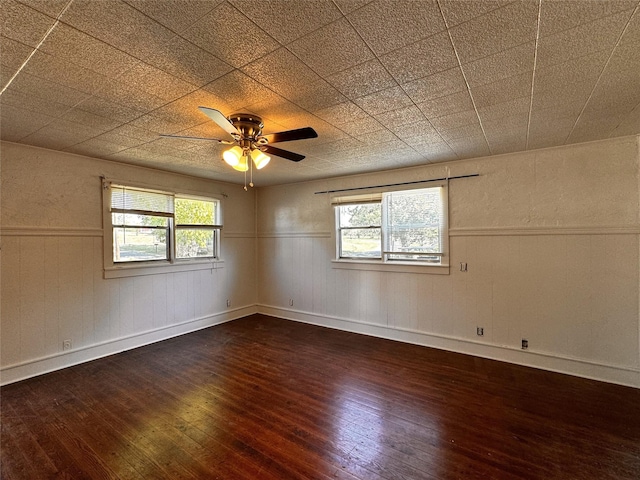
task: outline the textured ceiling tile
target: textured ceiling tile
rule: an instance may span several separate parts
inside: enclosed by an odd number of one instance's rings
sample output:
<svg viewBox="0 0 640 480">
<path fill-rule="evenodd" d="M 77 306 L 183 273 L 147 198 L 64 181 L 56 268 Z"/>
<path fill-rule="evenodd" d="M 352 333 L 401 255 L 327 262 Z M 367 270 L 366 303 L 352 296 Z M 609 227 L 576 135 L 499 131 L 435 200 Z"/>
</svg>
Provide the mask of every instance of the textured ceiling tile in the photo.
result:
<svg viewBox="0 0 640 480">
<path fill-rule="evenodd" d="M 608 138 L 611 132 L 617 128 L 620 124 L 622 119 L 620 115 L 613 115 L 609 116 L 599 116 L 594 119 L 587 116 L 580 117 L 575 127 L 567 139 L 567 143 L 577 143 L 600 139 Z"/>
<path fill-rule="evenodd" d="M 517 45 L 535 40 L 536 33 L 538 9 L 537 2 L 524 0 L 515 2 L 452 28 L 450 32 L 456 49 L 460 58 L 461 63 L 464 64 L 501 51 Z"/>
<path fill-rule="evenodd" d="M 158 138 L 158 133 L 139 128 L 129 123 L 101 135 L 101 138 L 108 138 L 108 136 L 113 135 L 120 137 L 128 138 L 136 144 L 145 143 L 154 140 Z"/>
<path fill-rule="evenodd" d="M 55 122 L 55 118 L 42 113 L 24 109 L 18 106 L 3 104 L 0 110 L 0 138 L 3 140 L 16 142 L 49 124 Z"/>
<path fill-rule="evenodd" d="M 380 124 L 377 120 L 370 116 L 366 116 L 352 122 L 345 123 L 340 125 L 339 128 L 349 135 L 355 137 L 357 137 L 363 134 L 367 134 L 380 131 L 385 130 L 384 126 Z"/>
<path fill-rule="evenodd" d="M 242 71 L 247 75 L 263 85 L 283 96 L 288 97 L 292 96 L 298 89 L 307 84 L 317 82 L 321 78 L 293 54 L 285 48 L 280 48 L 267 55 L 243 67 Z"/>
<path fill-rule="evenodd" d="M 96 156 L 104 158 L 108 156 L 126 149 L 127 147 L 96 138 L 92 139 L 88 140 L 67 148 L 65 150 L 76 154 L 96 157 Z"/>
<path fill-rule="evenodd" d="M 138 63 L 138 60 L 123 52 L 103 42 L 64 24 L 59 24 L 51 33 L 43 43 L 39 50 L 62 60 L 82 67 L 109 77 L 118 76 Z"/>
<path fill-rule="evenodd" d="M 447 22 L 449 28 L 482 15 L 506 5 L 513 0 L 484 0 L 480 1 L 462 0 L 440 0 L 440 5 L 444 16 Z"/>
<path fill-rule="evenodd" d="M 563 89 L 570 85 L 587 82 L 594 85 L 603 70 L 606 63 L 609 58 L 609 51 L 602 50 L 589 55 L 573 59 L 544 68 L 539 68 L 536 70 L 534 90 L 536 94 L 549 91 L 556 91 L 559 89 Z"/>
<path fill-rule="evenodd" d="M 447 33 L 443 32 L 419 41 L 381 57 L 381 61 L 396 80 L 401 84 L 447 70 L 459 65 Z"/>
<path fill-rule="evenodd" d="M 45 14 L 53 18 L 56 18 L 69 2 L 69 0 L 19 0 L 19 2 L 27 6 Z"/>
<path fill-rule="evenodd" d="M 375 117 L 381 124 L 391 129 L 424 120 L 424 114 L 414 105 L 409 106 L 375 115 Z"/>
<path fill-rule="evenodd" d="M 125 106 L 109 101 L 97 96 L 91 96 L 76 105 L 75 107 L 81 110 L 92 113 L 121 122 L 128 122 L 144 114 L 145 112 L 130 106 Z"/>
<path fill-rule="evenodd" d="M 42 79 L 48 80 L 85 93 L 92 94 L 109 85 L 112 80 L 101 74 L 44 53 L 37 50 L 23 70 L 23 72 Z"/>
<path fill-rule="evenodd" d="M 211 93 L 224 100 L 231 110 L 236 110 L 243 106 L 258 102 L 262 97 L 273 93 L 271 90 L 239 70 L 235 70 L 203 87 L 203 90 Z M 220 109 L 213 105 L 206 105 L 212 108 Z M 228 114 L 234 112 L 222 112 Z"/>
<path fill-rule="evenodd" d="M 342 13 L 346 15 L 352 12 L 365 6 L 374 0 L 333 0 L 338 7 Z"/>
<path fill-rule="evenodd" d="M 371 131 L 364 131 L 356 132 L 353 136 L 357 139 L 364 143 L 371 145 L 376 145 L 380 143 L 384 143 L 388 142 L 397 141 L 398 137 L 392 132 L 386 129 Z"/>
<path fill-rule="evenodd" d="M 168 28 L 176 32 L 180 32 L 187 29 L 224 0 L 124 0 L 130 5 L 158 22 Z"/>
<path fill-rule="evenodd" d="M 463 65 L 463 69 L 468 82 L 471 87 L 490 83 L 521 73 L 533 71 L 534 64 L 535 42 L 529 42 L 500 52 Z"/>
<path fill-rule="evenodd" d="M 321 76 L 327 76 L 372 59 L 374 55 L 347 20 L 343 18 L 309 34 L 288 45 L 289 49 L 308 66 Z"/>
<path fill-rule="evenodd" d="M 453 129 L 468 125 L 473 125 L 478 124 L 478 117 L 474 109 L 466 112 L 461 112 L 445 116 L 435 118 L 431 120 L 432 125 L 439 131 L 443 131 L 449 129 Z"/>
<path fill-rule="evenodd" d="M 529 117 L 528 112 L 519 112 L 513 115 L 508 115 L 498 118 L 483 120 L 482 126 L 485 133 L 490 144 L 503 142 L 515 137 L 519 138 L 522 137 L 526 140 L 526 134 L 529 121 Z"/>
<path fill-rule="evenodd" d="M 566 30 L 571 29 L 578 26 L 626 10 L 632 9 L 638 4 L 637 0 L 592 1 L 576 0 L 557 0 L 553 1 L 543 1 L 541 9 L 540 36 L 545 37 Z"/>
<path fill-rule="evenodd" d="M 234 70 L 232 66 L 214 56 L 208 52 L 178 36 L 176 36 L 155 53 L 145 58 L 145 62 L 188 83 L 199 86 L 204 85 Z"/>
<path fill-rule="evenodd" d="M 422 119 L 417 122 L 403 125 L 401 127 L 393 129 L 393 133 L 400 139 L 408 143 L 410 141 L 414 143 L 419 139 L 423 141 L 428 141 L 430 143 L 442 140 L 432 124 L 427 119 Z"/>
<path fill-rule="evenodd" d="M 477 135 L 474 137 L 468 137 L 454 139 L 448 142 L 449 145 L 459 159 L 471 158 L 487 156 L 491 154 L 488 146 L 483 136 Z"/>
<path fill-rule="evenodd" d="M 326 80 L 330 83 L 350 99 L 354 99 L 377 92 L 396 85 L 396 82 L 383 66 L 378 59 L 373 59 L 342 71 L 327 77 Z"/>
<path fill-rule="evenodd" d="M 159 115 L 154 113 L 150 113 L 140 117 L 128 123 L 127 125 L 143 130 L 154 133 L 155 135 L 156 140 L 160 134 L 175 134 L 182 131 L 185 128 L 189 126 L 174 120 L 164 115 Z"/>
<path fill-rule="evenodd" d="M 316 111 L 315 115 L 334 125 L 339 125 L 358 120 L 369 115 L 363 110 L 363 109 L 351 102 L 345 102 L 326 108 Z"/>
<path fill-rule="evenodd" d="M 126 72 L 117 79 L 117 82 L 135 86 L 135 88 L 143 90 L 155 96 L 164 100 L 170 100 L 187 94 L 195 89 L 194 85 L 186 82 L 177 78 L 149 65 L 139 62 L 136 66 Z"/>
<path fill-rule="evenodd" d="M 627 115 L 634 107 L 640 103 L 640 75 L 637 70 L 624 75 L 605 75 L 597 85 L 585 108 L 585 113 L 590 113 L 597 112 L 603 116 L 614 115 Z"/>
<path fill-rule="evenodd" d="M 61 116 L 61 120 L 72 122 L 86 127 L 95 128 L 101 131 L 109 131 L 121 125 L 121 122 L 75 108 L 70 110 L 65 115 Z"/>
<path fill-rule="evenodd" d="M 121 150 L 128 148 L 134 147 L 146 142 L 146 140 L 137 139 L 130 136 L 124 135 L 121 133 L 123 130 L 123 126 L 100 135 L 93 138 L 97 141 L 101 141 L 113 144 L 119 146 Z"/>
<path fill-rule="evenodd" d="M 97 92 L 98 97 L 110 102 L 117 103 L 130 108 L 144 112 L 148 112 L 157 108 L 166 103 L 166 101 L 159 97 L 140 89 L 134 84 L 118 79 L 112 82 L 108 85 Z"/>
<path fill-rule="evenodd" d="M 627 116 L 623 118 L 621 122 L 616 128 L 611 131 L 611 136 L 617 136 L 634 135 L 640 132 L 640 105 L 637 105 Z"/>
<path fill-rule="evenodd" d="M 484 125 L 487 122 L 506 117 L 515 116 L 522 116 L 527 117 L 530 109 L 530 97 L 522 97 L 512 100 L 492 105 L 478 109 L 478 114 Z"/>
<path fill-rule="evenodd" d="M 10 71 L 11 75 L 17 71 L 28 57 L 34 49 L 28 46 L 5 37 L 0 36 L 0 63 L 3 71 Z"/>
<path fill-rule="evenodd" d="M 314 112 L 343 102 L 348 99 L 329 83 L 322 79 L 315 82 L 301 86 L 298 90 L 289 97 L 291 101 L 307 111 Z"/>
<path fill-rule="evenodd" d="M 532 76 L 530 72 L 503 79 L 493 83 L 471 88 L 471 92 L 477 109 L 496 104 L 513 100 L 522 97 L 526 97 L 531 95 L 531 88 Z"/>
<path fill-rule="evenodd" d="M 456 67 L 445 71 L 407 83 L 403 84 L 402 87 L 408 96 L 416 103 L 421 103 L 428 100 L 453 94 L 454 93 L 468 90 L 460 67 Z"/>
<path fill-rule="evenodd" d="M 356 99 L 355 103 L 368 113 L 374 115 L 404 107 L 413 105 L 413 103 L 401 87 L 394 87 L 379 91 L 370 95 Z"/>
<path fill-rule="evenodd" d="M 418 106 L 423 113 L 429 118 L 433 118 L 470 110 L 473 110 L 473 103 L 469 94 L 467 91 L 463 91 L 445 97 L 441 97 L 418 104 Z"/>
<path fill-rule="evenodd" d="M 354 12 L 348 16 L 349 20 L 377 55 L 382 55 L 405 46 L 446 29 L 436 1 L 388 0 L 377 0 Z"/>
<path fill-rule="evenodd" d="M 103 1 L 85 0 L 74 0 L 60 20 L 135 57 L 143 60 L 165 44 L 175 36 L 173 32 L 127 4 L 118 0 Z"/>
<path fill-rule="evenodd" d="M 629 18 L 630 12 L 626 11 L 572 29 L 563 31 L 559 33 L 539 40 L 537 65 L 541 68 L 560 63 L 596 52 L 600 50 L 612 51 Z"/>
<path fill-rule="evenodd" d="M 59 103 L 52 99 L 40 96 L 36 96 L 13 88 L 8 88 L 0 98 L 0 105 L 4 106 L 11 105 L 17 108 L 45 114 L 50 117 L 56 118 L 62 116 L 70 109 L 69 105 Z"/>
<path fill-rule="evenodd" d="M 238 68 L 260 58 L 279 47 L 278 43 L 237 9 L 225 2 L 214 9 L 182 33 L 182 36 L 231 65 Z"/>
<path fill-rule="evenodd" d="M 0 26 L 0 32 L 4 36 L 32 47 L 36 47 L 51 26 L 55 23 L 55 19 L 45 15 L 13 0 L 3 0 L 1 5 Z"/>
<path fill-rule="evenodd" d="M 69 106 L 72 106 L 86 99 L 90 95 L 57 83 L 42 79 L 26 73 L 22 72 L 16 78 L 11 85 L 11 88 L 19 91 L 36 98 L 43 98 L 49 100 L 53 100 L 57 103 Z"/>
<path fill-rule="evenodd" d="M 231 3 L 281 44 L 287 44 L 311 32 L 340 18 L 342 14 L 333 2 L 326 0 L 306 0 L 302 2 L 298 2 L 287 0 L 231 0 Z"/>
<path fill-rule="evenodd" d="M 450 127 L 439 129 L 439 132 L 443 139 L 449 143 L 454 140 L 467 141 L 470 143 L 485 143 L 483 131 L 476 117 L 476 122 L 467 125 L 463 125 L 456 127 Z"/>
<path fill-rule="evenodd" d="M 94 137 L 104 133 L 102 129 L 94 127 L 82 125 L 67 121 L 58 120 L 47 125 L 25 138 L 24 141 L 28 143 L 46 148 L 59 149 L 63 149 Z"/>
</svg>

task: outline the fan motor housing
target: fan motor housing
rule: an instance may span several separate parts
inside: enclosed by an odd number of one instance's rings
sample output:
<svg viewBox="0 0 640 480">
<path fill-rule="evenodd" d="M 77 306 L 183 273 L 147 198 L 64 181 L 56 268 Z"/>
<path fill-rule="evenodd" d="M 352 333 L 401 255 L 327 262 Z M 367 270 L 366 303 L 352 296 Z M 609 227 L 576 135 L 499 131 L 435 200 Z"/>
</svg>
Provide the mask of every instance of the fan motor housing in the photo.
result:
<svg viewBox="0 0 640 480">
<path fill-rule="evenodd" d="M 250 139 L 255 140 L 261 133 L 264 125 L 260 116 L 254 114 L 244 113 L 235 113 L 228 117 L 229 121 L 242 133 L 244 139 Z"/>
</svg>

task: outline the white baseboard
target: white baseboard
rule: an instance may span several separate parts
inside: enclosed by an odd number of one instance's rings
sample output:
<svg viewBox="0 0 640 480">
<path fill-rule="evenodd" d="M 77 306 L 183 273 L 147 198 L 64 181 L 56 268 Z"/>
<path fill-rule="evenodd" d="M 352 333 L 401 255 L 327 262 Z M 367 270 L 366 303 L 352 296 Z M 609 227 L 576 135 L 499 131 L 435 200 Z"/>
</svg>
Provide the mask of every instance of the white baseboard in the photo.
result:
<svg viewBox="0 0 640 480">
<path fill-rule="evenodd" d="M 251 305 L 230 310 L 220 313 L 194 319 L 184 322 L 150 330 L 84 347 L 12 365 L 4 366 L 0 369 L 0 385 L 5 385 L 36 376 L 122 352 L 128 350 L 189 333 L 257 313 L 256 305 Z"/>
<path fill-rule="evenodd" d="M 490 345 L 461 338 L 430 334 L 412 330 L 401 329 L 370 323 L 265 305 L 258 305 L 257 309 L 258 313 L 286 319 L 331 328 L 435 348 L 535 368 L 611 383 L 640 388 L 640 370 L 623 366 L 607 365 L 575 358 L 565 357 L 529 350 L 525 351 L 507 346 Z"/>
</svg>

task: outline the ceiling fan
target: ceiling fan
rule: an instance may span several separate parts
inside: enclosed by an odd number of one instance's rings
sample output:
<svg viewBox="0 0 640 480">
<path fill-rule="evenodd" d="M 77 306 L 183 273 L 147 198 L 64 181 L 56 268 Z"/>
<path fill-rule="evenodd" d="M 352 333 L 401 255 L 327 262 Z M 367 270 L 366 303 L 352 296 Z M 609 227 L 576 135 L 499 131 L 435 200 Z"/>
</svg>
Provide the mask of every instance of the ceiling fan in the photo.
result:
<svg viewBox="0 0 640 480">
<path fill-rule="evenodd" d="M 224 144 L 235 145 L 223 153 L 223 159 L 236 170 L 246 172 L 252 162 L 258 170 L 269 164 L 270 158 L 267 154 L 273 155 L 296 162 L 301 161 L 305 156 L 275 147 L 270 144 L 312 138 L 319 136 L 313 128 L 307 127 L 265 135 L 262 134 L 263 123 L 261 118 L 257 115 L 248 113 L 236 113 L 226 117 L 218 110 L 206 107 L 200 106 L 199 109 L 226 132 L 231 136 L 231 140 L 162 134 L 161 137 L 216 141 Z"/>
</svg>

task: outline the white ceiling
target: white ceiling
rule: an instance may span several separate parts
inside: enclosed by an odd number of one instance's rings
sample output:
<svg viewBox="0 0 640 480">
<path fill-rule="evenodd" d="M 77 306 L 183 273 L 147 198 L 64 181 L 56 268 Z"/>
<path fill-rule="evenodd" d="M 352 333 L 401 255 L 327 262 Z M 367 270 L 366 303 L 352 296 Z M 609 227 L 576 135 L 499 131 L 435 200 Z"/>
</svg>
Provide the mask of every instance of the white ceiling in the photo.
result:
<svg viewBox="0 0 640 480">
<path fill-rule="evenodd" d="M 433 0 L 0 0 L 1 62 L 0 130 L 4 140 L 239 183 L 245 178 L 220 160 L 225 146 L 212 142 L 160 138 L 160 133 L 223 138 L 223 131 L 197 109 L 199 105 L 215 108 L 227 115 L 241 111 L 262 115 L 266 134 L 311 125 L 320 137 L 276 145 L 308 156 L 298 164 L 277 157 L 253 179 L 260 186 L 540 148 L 640 133 L 640 4 L 638 0 Z"/>
</svg>

